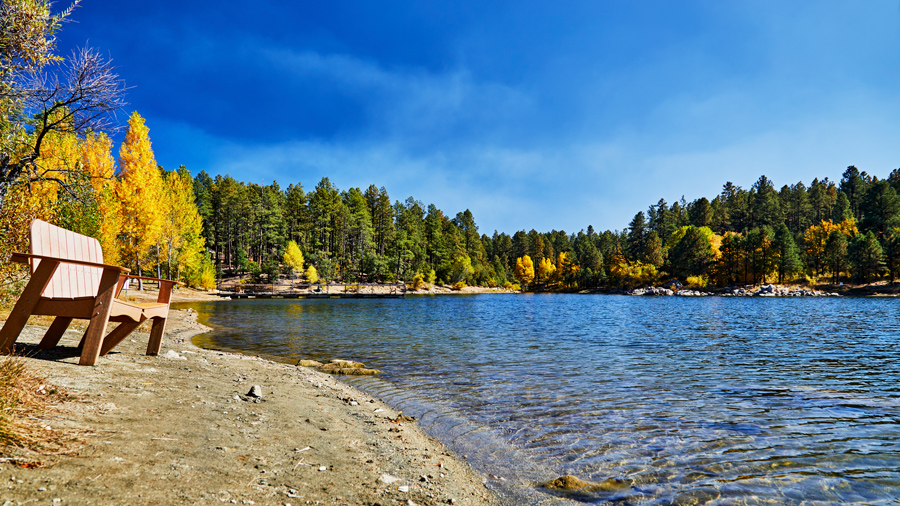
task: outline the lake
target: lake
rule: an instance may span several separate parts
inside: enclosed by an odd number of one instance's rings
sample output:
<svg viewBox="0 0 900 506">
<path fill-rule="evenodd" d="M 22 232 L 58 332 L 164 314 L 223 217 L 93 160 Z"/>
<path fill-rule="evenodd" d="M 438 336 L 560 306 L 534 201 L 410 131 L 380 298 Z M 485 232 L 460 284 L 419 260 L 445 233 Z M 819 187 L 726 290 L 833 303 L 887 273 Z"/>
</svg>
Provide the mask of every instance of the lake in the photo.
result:
<svg viewBox="0 0 900 506">
<path fill-rule="evenodd" d="M 358 360 L 384 374 L 345 380 L 419 419 L 421 426 L 491 477 L 487 483 L 511 504 L 559 504 L 559 499 L 535 484 L 567 474 L 608 485 L 603 490 L 566 499 L 574 503 L 623 504 L 897 504 L 900 500 L 900 333 L 899 300 L 879 298 L 698 298 L 589 295 L 407 296 L 403 299 L 251 300 L 177 304 L 194 308 L 215 331 L 194 340 L 202 346 L 253 354 L 293 363 L 301 358 Z"/>
</svg>

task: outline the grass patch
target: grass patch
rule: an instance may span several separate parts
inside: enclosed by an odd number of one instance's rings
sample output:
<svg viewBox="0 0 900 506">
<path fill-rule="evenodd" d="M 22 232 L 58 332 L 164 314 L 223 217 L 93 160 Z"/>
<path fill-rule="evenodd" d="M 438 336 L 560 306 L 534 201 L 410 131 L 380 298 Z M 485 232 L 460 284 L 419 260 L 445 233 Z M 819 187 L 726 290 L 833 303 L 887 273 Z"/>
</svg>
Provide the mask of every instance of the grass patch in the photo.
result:
<svg viewBox="0 0 900 506">
<path fill-rule="evenodd" d="M 14 462 L 21 466 L 32 467 L 41 463 L 30 455 L 37 453 L 44 455 L 56 455 L 68 453 L 73 444 L 81 440 L 81 434 L 63 427 L 51 421 L 53 412 L 57 410 L 59 405 L 71 397 L 59 387 L 47 383 L 46 378 L 34 374 L 22 357 L 9 356 L 0 358 L 0 459 Z"/>
</svg>

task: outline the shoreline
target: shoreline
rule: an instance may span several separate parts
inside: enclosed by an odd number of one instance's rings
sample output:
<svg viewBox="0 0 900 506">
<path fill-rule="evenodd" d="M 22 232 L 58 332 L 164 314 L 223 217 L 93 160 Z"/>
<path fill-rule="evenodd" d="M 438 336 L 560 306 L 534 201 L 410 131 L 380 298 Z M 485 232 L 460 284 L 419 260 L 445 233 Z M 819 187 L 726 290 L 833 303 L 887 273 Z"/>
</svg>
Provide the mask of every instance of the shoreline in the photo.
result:
<svg viewBox="0 0 900 506">
<path fill-rule="evenodd" d="M 23 468 L 11 461 L 0 463 L 0 494 L 10 506 L 35 501 L 59 504 L 292 504 L 434 504 L 499 505 L 498 497 L 484 485 L 487 480 L 440 442 L 427 435 L 410 419 L 378 400 L 323 372 L 244 355 L 199 348 L 190 339 L 210 329 L 197 322 L 197 314 L 190 310 L 171 310 L 161 354 L 153 358 L 143 354 L 148 334 L 143 326 L 93 367 L 77 366 L 77 345 L 82 330 L 69 329 L 56 349 L 34 353 L 46 326 L 27 325 L 16 345 L 30 356 L 24 359 L 31 370 L 76 398 L 50 413 L 43 422 L 56 431 L 88 434 L 70 455 L 43 455 L 27 452 L 5 455 L 39 463 L 39 467 Z M 248 395 L 255 384 L 263 391 L 260 399 Z"/>
</svg>

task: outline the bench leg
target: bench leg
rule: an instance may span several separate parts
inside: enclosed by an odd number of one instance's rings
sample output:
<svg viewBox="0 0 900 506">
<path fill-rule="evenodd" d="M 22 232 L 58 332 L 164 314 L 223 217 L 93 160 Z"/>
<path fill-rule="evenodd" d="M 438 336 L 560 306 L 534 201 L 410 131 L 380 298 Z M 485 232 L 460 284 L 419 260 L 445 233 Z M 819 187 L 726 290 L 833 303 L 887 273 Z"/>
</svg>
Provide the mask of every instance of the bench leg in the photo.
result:
<svg viewBox="0 0 900 506">
<path fill-rule="evenodd" d="M 12 353 L 15 342 L 38 303 L 40 296 L 59 264 L 59 261 L 44 259 L 40 264 L 10 313 L 0 332 L 0 353 Z"/>
<path fill-rule="evenodd" d="M 55 318 L 53 322 L 45 334 L 38 346 L 39 349 L 44 350 L 52 349 L 56 346 L 67 329 L 73 318 L 60 316 Z"/>
<path fill-rule="evenodd" d="M 164 332 L 167 318 L 155 317 L 153 320 L 151 331 L 146 354 L 155 356 L 159 353 Z"/>
<path fill-rule="evenodd" d="M 113 302 L 119 277 L 119 272 L 111 270 L 104 270 L 101 278 L 95 305 L 88 329 L 85 334 L 79 365 L 94 365 L 99 356 L 102 345 L 105 330 L 110 317 Z"/>
<path fill-rule="evenodd" d="M 103 344 L 100 351 L 101 356 L 105 355 L 123 340 L 141 324 L 141 322 L 135 322 L 127 321 L 121 323 L 103 339 Z"/>
</svg>

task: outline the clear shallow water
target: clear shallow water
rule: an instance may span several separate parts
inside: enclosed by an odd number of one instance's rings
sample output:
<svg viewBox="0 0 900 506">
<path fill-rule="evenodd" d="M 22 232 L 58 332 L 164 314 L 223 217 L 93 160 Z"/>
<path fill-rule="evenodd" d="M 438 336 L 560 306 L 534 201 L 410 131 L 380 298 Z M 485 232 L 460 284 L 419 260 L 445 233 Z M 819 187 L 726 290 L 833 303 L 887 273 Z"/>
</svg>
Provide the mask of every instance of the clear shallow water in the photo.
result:
<svg viewBox="0 0 900 506">
<path fill-rule="evenodd" d="M 419 418 L 424 428 L 463 454 L 478 468 L 502 478 L 488 481 L 511 504 L 559 503 L 557 499 L 533 485 L 566 474 L 611 485 L 604 490 L 567 499 L 602 504 L 900 504 L 900 331 L 899 302 L 891 299 L 711 298 L 667 298 L 567 295 L 485 295 L 475 296 L 410 297 L 400 300 L 254 300 L 182 304 L 195 308 L 216 331 L 201 338 L 198 344 L 296 362 L 300 358 L 350 358 L 385 371 L 381 376 L 348 381 Z"/>
</svg>

